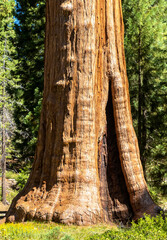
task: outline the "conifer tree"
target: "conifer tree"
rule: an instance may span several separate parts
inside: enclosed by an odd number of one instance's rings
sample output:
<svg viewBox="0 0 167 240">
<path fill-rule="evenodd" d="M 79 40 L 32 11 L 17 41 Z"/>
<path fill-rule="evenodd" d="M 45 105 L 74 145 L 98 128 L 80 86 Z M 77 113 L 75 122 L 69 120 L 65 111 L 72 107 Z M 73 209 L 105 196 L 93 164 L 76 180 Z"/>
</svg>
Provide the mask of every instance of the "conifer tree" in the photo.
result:
<svg viewBox="0 0 167 240">
<path fill-rule="evenodd" d="M 14 36 L 14 32 L 13 27 L 14 24 L 13 13 L 15 2 L 14 0 L 6 1 L 1 0 L 0 3 L 0 122 L 1 144 L 1 156 L 2 178 L 2 202 L 6 205 L 6 187 L 5 180 L 6 162 L 6 158 L 9 158 L 11 147 L 11 142 L 10 142 L 13 131 L 14 123 L 13 124 L 12 112 L 13 108 L 12 103 L 9 97 L 7 92 L 7 88 L 16 84 L 14 79 L 11 76 L 11 71 L 14 71 L 16 61 L 13 60 L 12 55 L 14 54 L 15 50 L 13 46 L 11 41 Z"/>
<path fill-rule="evenodd" d="M 16 21 L 15 22 L 15 30 L 16 34 L 15 43 L 17 54 L 15 57 L 18 62 L 16 68 L 13 72 L 13 76 L 18 79 L 18 84 L 16 88 L 11 87 L 9 90 L 11 96 L 15 103 L 14 106 L 14 119 L 17 127 L 13 141 L 14 146 L 16 154 L 15 154 L 18 159 L 29 160 L 33 158 L 37 136 L 38 129 L 39 125 L 39 118 L 41 106 L 43 85 L 44 51 L 44 36 L 45 20 L 44 16 L 45 2 L 44 0 L 40 1 L 35 0 L 18 0 L 17 2 L 15 14 Z"/>
<path fill-rule="evenodd" d="M 165 168 L 164 158 L 167 153 L 164 147 L 167 140 L 165 135 L 165 126 L 166 122 L 165 117 L 166 106 L 165 101 L 166 96 L 165 77 L 166 58 L 165 41 L 164 43 L 165 37 L 166 22 L 164 21 L 166 13 L 167 5 L 166 1 L 162 0 L 158 1 L 152 0 L 147 1 L 145 0 L 134 1 L 128 0 L 124 0 L 123 3 L 125 30 L 125 44 L 127 67 L 128 76 L 130 84 L 130 91 L 133 117 L 135 121 L 134 122 L 138 138 L 143 168 L 146 176 L 146 166 L 150 165 L 152 169 L 156 166 L 157 170 L 157 161 L 158 157 L 161 168 L 163 164 L 163 177 Z"/>
</svg>

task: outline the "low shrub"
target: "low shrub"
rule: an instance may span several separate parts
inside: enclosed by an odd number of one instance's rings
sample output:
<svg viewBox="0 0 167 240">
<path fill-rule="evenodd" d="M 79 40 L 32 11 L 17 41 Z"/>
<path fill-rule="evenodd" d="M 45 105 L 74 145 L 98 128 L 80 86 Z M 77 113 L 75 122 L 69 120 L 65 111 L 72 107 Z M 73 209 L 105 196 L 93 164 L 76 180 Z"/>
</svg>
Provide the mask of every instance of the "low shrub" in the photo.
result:
<svg viewBox="0 0 167 240">
<path fill-rule="evenodd" d="M 11 203 L 13 199 L 18 193 L 18 191 L 14 189 L 13 189 L 8 192 L 7 193 L 6 198 L 8 203 L 11 204 Z"/>
<path fill-rule="evenodd" d="M 15 179 L 17 182 L 18 173 L 15 172 L 10 170 L 11 171 L 6 171 L 6 179 Z"/>
<path fill-rule="evenodd" d="M 150 216 L 145 215 L 145 218 L 138 221 L 138 223 L 132 222 L 132 226 L 129 228 L 121 228 L 110 230 L 100 235 L 94 235 L 89 238 L 89 240 L 108 240 L 112 239 L 117 240 L 128 240 L 126 239 L 133 240 L 162 240 L 167 239 L 167 220 L 165 219 L 160 215 L 156 217 L 151 218 Z"/>
<path fill-rule="evenodd" d="M 30 169 L 31 169 L 30 165 L 26 165 L 28 166 L 23 167 L 19 172 L 17 175 L 16 181 L 17 183 L 17 188 L 19 191 L 22 190 L 26 183 L 29 177 L 30 173 Z"/>
</svg>

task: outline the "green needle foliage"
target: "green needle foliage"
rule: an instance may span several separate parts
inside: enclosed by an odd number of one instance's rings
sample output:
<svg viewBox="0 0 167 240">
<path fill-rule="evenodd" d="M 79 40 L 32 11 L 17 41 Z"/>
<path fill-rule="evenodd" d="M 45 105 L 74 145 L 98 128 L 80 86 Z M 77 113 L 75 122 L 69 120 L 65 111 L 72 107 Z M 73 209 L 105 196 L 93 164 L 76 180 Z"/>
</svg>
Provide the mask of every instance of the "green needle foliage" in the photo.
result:
<svg viewBox="0 0 167 240">
<path fill-rule="evenodd" d="M 11 154 L 12 147 L 11 142 L 11 138 L 13 134 L 13 130 L 15 127 L 12 116 L 13 110 L 13 104 L 6 90 L 10 87 L 16 87 L 17 83 L 16 79 L 11 76 L 11 72 L 15 70 L 15 66 L 17 61 L 13 59 L 13 55 L 16 54 L 14 45 L 13 44 L 13 39 L 15 38 L 14 25 L 13 11 L 15 7 L 15 0 L 0 0 L 0 137 L 2 141 L 0 141 L 1 148 L 2 150 L 2 144 L 3 142 L 5 154 L 7 159 L 11 158 Z"/>
<path fill-rule="evenodd" d="M 16 17 L 15 26 L 15 30 L 16 36 L 15 41 L 15 45 L 17 52 L 15 59 L 17 60 L 17 64 L 12 76 L 18 79 L 18 83 L 17 87 L 12 87 L 9 89 L 10 95 L 14 101 L 14 118 L 16 126 L 15 135 L 13 139 L 13 142 L 15 150 L 15 157 L 19 160 L 24 160 L 22 163 L 33 160 L 35 148 L 36 143 L 39 124 L 39 118 L 41 107 L 43 84 L 44 60 L 44 40 L 45 18 L 44 19 L 45 2 L 44 0 L 40 1 L 34 0 L 19 0 L 16 2 L 15 19 Z"/>
<path fill-rule="evenodd" d="M 166 74 L 167 60 L 166 62 L 167 51 L 166 47 L 167 25 L 166 17 L 167 11 L 167 2 L 164 0 L 123 0 L 123 8 L 125 28 L 125 47 L 126 53 L 127 71 L 130 84 L 130 90 L 131 102 L 134 125 L 138 138 L 142 162 L 145 175 L 152 185 L 160 186 L 165 189 L 165 172 L 167 172 L 167 165 L 165 159 L 167 156 L 167 115 L 166 117 L 167 103 L 166 99 L 167 93 Z"/>
</svg>

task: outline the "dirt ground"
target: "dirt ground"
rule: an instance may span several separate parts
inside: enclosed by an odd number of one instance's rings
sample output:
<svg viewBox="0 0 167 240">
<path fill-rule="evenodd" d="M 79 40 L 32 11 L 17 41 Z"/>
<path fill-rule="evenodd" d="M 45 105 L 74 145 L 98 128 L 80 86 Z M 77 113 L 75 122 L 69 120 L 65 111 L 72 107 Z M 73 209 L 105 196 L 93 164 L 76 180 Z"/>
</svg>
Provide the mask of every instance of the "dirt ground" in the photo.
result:
<svg viewBox="0 0 167 240">
<path fill-rule="evenodd" d="M 7 211 L 9 207 L 9 205 L 4 205 L 1 201 L 0 204 L 0 211 Z"/>
</svg>

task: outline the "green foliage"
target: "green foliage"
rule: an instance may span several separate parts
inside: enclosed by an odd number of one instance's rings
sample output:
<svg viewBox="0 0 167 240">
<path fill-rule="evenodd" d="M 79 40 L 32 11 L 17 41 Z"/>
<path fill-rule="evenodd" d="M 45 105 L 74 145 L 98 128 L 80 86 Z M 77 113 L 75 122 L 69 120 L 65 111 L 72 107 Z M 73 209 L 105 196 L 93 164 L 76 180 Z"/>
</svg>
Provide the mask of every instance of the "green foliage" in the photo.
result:
<svg viewBox="0 0 167 240">
<path fill-rule="evenodd" d="M 123 0 L 123 8 L 125 28 L 125 47 L 127 67 L 127 71 L 130 84 L 130 91 L 132 111 L 135 129 L 138 137 L 142 163 L 148 180 L 151 186 L 161 187 L 161 189 L 167 189 L 166 183 L 167 161 L 166 163 L 167 153 L 167 117 L 166 113 L 167 109 L 167 96 L 166 73 L 167 61 L 166 57 L 167 51 L 166 46 L 167 26 L 167 22 L 165 17 L 167 12 L 167 2 L 163 0 L 158 1 L 154 0 Z"/>
<path fill-rule="evenodd" d="M 36 240 L 72 240 L 89 239 L 89 237 L 96 233 L 104 233 L 105 230 L 111 229 L 111 226 L 103 225 L 85 227 L 73 226 L 66 226 L 61 224 L 57 224 L 51 223 L 50 224 L 46 223 L 28 222 L 26 222 L 23 224 L 18 223 L 14 224 L 1 224 L 0 227 L 0 239 L 16 240 L 20 239 L 31 240 L 29 239 Z"/>
<path fill-rule="evenodd" d="M 11 158 L 12 145 L 11 144 L 11 138 L 15 126 L 13 120 L 12 114 L 13 110 L 13 103 L 9 97 L 7 90 L 8 86 L 15 86 L 16 84 L 16 79 L 11 76 L 11 73 L 15 68 L 16 61 L 13 58 L 13 54 L 15 54 L 15 48 L 12 43 L 13 38 L 14 39 L 15 35 L 14 30 L 14 26 L 13 11 L 15 7 L 15 1 L 13 0 L 6 1 L 2 0 L 0 0 L 0 135 L 2 140 L 2 134 L 4 132 L 5 137 L 3 137 L 3 144 L 5 145 L 5 149 L 6 157 L 7 159 Z M 2 141 L 0 143 L 0 147 L 2 150 Z"/>
<path fill-rule="evenodd" d="M 18 193 L 18 191 L 14 189 L 13 189 L 9 191 L 8 190 L 6 198 L 8 203 L 11 204 L 13 199 L 14 199 L 14 198 Z"/>
<path fill-rule="evenodd" d="M 156 204 L 160 203 L 161 197 L 160 192 L 157 191 L 157 188 L 149 186 L 148 185 L 149 191 L 149 192 L 151 196 L 155 203 L 158 203 Z"/>
<path fill-rule="evenodd" d="M 22 239 L 29 240 L 27 239 L 40 240 L 38 239 L 45 240 L 81 240 L 79 239 L 86 240 L 105 240 L 109 239 L 122 240 L 146 240 L 144 239 L 153 240 L 162 240 L 167 239 L 167 221 L 165 220 L 160 215 L 155 218 L 150 218 L 149 216 L 145 216 L 145 219 L 139 219 L 138 223 L 132 222 L 132 227 L 116 228 L 112 228 L 108 225 L 104 226 L 103 225 L 95 226 L 84 227 L 72 226 L 63 226 L 65 225 L 50 223 L 52 224 L 45 223 L 27 222 L 23 224 L 0 224 L 0 238 L 10 240 Z"/>
<path fill-rule="evenodd" d="M 9 204 L 11 204 L 11 203 L 13 199 L 18 193 L 18 191 L 13 189 L 9 191 L 8 189 L 6 196 L 6 199 Z M 0 194 L 0 201 L 2 201 L 2 197 Z M 1 193 L 2 189 L 0 186 L 0 191 Z"/>
<path fill-rule="evenodd" d="M 31 240 L 29 239 L 36 240 L 73 240 L 73 238 L 64 233 L 61 233 L 60 231 L 60 227 L 56 227 L 52 225 L 45 225 L 34 223 L 27 223 L 23 224 L 11 224 L 1 225 L 0 228 L 0 235 L 1 239 L 8 240 L 13 240 L 24 239 Z"/>
<path fill-rule="evenodd" d="M 50 232 L 45 233 L 42 237 L 44 237 L 41 239 L 48 240 L 55 240 L 53 239 L 57 240 L 55 239 L 66 240 L 72 240 L 74 239 L 70 236 L 66 234 L 62 234 L 60 231 L 60 228 L 58 227 L 54 227 L 54 228 L 49 231 Z"/>
<path fill-rule="evenodd" d="M 25 185 L 27 181 L 30 174 L 30 167 L 28 164 L 27 166 L 20 170 L 20 171 L 17 178 L 17 185 L 19 188 L 19 190 L 23 189 L 23 188 Z"/>
<path fill-rule="evenodd" d="M 24 167 L 18 172 L 20 173 L 16 173 L 12 171 L 7 171 L 6 174 L 6 179 L 15 179 L 17 187 L 18 190 L 19 188 L 19 192 L 24 187 L 27 181 L 30 174 L 30 169 L 31 169 L 30 165 L 28 165 Z"/>
<path fill-rule="evenodd" d="M 14 173 L 16 172 L 9 170 L 11 171 L 6 171 L 6 179 L 15 179 L 17 182 L 18 174 L 19 173 Z"/>
<path fill-rule="evenodd" d="M 33 160 L 37 138 L 38 129 L 39 125 L 39 118 L 41 107 L 43 84 L 44 58 L 44 36 L 45 20 L 44 16 L 45 2 L 44 0 L 40 1 L 24 0 L 18 0 L 17 3 L 15 13 L 15 17 L 17 20 L 15 22 L 15 31 L 16 35 L 14 45 L 17 51 L 15 58 L 18 61 L 16 67 L 13 72 L 13 76 L 18 79 L 17 86 L 8 88 L 10 95 L 14 102 L 14 118 L 16 126 L 15 135 L 13 139 L 14 152 L 13 153 L 14 157 L 20 160 L 23 159 L 27 165 L 27 161 Z"/>
<path fill-rule="evenodd" d="M 54 239 L 58 239 L 58 237 L 60 234 L 59 228 L 57 227 L 54 228 L 50 230 L 50 231 L 45 234 L 45 239 L 51 240 Z"/>
<path fill-rule="evenodd" d="M 104 240 L 110 239 L 121 240 L 127 240 L 125 239 L 134 240 L 143 240 L 147 239 L 152 240 L 162 240 L 167 239 L 167 224 L 166 220 L 163 219 L 162 216 L 158 216 L 155 218 L 150 218 L 149 216 L 145 216 L 145 219 L 140 219 L 137 224 L 134 222 L 132 222 L 132 224 L 131 228 L 125 228 L 114 230 L 108 231 L 101 235 L 95 235 L 89 238 L 91 240 L 99 240 L 97 239 Z"/>
</svg>

